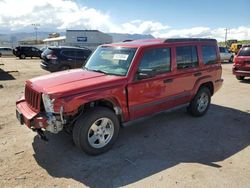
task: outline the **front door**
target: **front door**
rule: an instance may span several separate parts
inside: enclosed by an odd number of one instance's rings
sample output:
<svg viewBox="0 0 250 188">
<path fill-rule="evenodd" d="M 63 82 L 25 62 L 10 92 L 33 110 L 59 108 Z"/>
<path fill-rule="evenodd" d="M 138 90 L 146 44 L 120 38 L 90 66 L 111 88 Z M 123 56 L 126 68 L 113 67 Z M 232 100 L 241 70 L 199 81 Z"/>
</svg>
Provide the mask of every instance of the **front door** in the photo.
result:
<svg viewBox="0 0 250 188">
<path fill-rule="evenodd" d="M 159 48 L 149 49 L 145 50 L 139 63 L 138 70 L 136 74 L 135 79 L 132 83 L 128 85 L 128 103 L 130 115 L 131 119 L 134 119 L 160 111 L 167 108 L 169 106 L 171 106 L 171 101 L 169 97 L 174 95 L 173 91 L 173 80 L 171 72 L 171 52 L 170 48 L 166 47 L 167 48 Z"/>
</svg>

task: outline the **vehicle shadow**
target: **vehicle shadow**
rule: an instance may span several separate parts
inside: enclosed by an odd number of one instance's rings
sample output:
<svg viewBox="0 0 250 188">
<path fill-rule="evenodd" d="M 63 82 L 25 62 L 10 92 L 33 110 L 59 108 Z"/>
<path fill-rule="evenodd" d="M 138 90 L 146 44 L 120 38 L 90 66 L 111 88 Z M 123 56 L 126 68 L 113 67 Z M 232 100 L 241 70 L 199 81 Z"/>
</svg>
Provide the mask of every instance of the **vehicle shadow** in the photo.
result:
<svg viewBox="0 0 250 188">
<path fill-rule="evenodd" d="M 138 120 L 125 128 L 122 129 L 118 140 L 112 149 L 106 153 L 99 156 L 89 156 L 78 150 L 73 144 L 71 136 L 64 133 L 53 135 L 49 135 L 50 142 L 43 142 L 36 136 L 32 145 L 35 152 L 34 157 L 38 164 L 48 172 L 53 177 L 71 178 L 87 186 L 94 187 L 118 187 L 128 185 L 165 170 L 181 163 L 198 163 L 209 166 L 214 169 L 222 167 L 217 162 L 222 161 L 226 159 L 247 147 L 250 143 L 250 114 L 234 109 L 215 105 L 211 105 L 210 109 L 205 116 L 198 118 L 194 118 L 190 116 L 182 109 L 170 112 L 163 112 L 146 119 Z"/>
<path fill-rule="evenodd" d="M 0 81 L 9 80 L 15 80 L 15 76 L 14 78 L 13 75 L 9 74 L 12 72 L 10 71 L 5 71 L 0 68 Z"/>
<path fill-rule="evenodd" d="M 246 79 L 245 77 L 245 79 L 240 81 L 240 83 L 250 84 L 250 79 Z"/>
</svg>

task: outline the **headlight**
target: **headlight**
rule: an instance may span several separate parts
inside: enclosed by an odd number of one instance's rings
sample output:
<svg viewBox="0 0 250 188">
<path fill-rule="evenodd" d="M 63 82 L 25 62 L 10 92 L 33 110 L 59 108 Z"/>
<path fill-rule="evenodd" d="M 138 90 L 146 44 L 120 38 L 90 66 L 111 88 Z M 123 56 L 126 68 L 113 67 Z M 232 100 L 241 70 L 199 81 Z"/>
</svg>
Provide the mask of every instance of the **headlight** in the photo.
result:
<svg viewBox="0 0 250 188">
<path fill-rule="evenodd" d="M 54 111 L 54 103 L 53 105 L 54 101 L 54 98 L 52 101 L 49 96 L 50 95 L 44 94 L 42 94 L 43 101 L 44 107 L 46 112 L 50 112 L 53 113 Z"/>
</svg>

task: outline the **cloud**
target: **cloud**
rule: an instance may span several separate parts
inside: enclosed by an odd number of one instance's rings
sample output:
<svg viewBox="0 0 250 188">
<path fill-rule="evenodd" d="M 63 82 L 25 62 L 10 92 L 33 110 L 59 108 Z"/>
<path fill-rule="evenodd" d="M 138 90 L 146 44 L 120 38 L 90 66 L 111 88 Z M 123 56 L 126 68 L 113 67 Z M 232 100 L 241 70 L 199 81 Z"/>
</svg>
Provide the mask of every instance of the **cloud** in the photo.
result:
<svg viewBox="0 0 250 188">
<path fill-rule="evenodd" d="M 67 29 L 97 29 L 106 32 L 126 33 L 135 34 L 151 34 L 158 38 L 185 37 L 204 37 L 215 38 L 220 41 L 223 41 L 225 36 L 225 28 L 220 28 L 212 29 L 208 27 L 197 27 L 177 29 L 173 28 L 166 24 L 157 21 L 136 19 L 120 24 L 115 24 L 112 20 L 112 16 L 108 13 L 81 5 L 72 0 L 37 0 L 33 1 L 27 0 L 0 0 L 0 5 L 1 9 L 0 14 L 0 30 L 4 31 L 29 31 L 33 30 L 32 24 L 35 23 L 40 24 L 40 30 L 57 31 L 64 31 Z M 237 39 L 241 40 L 246 39 L 250 39 L 250 26 L 241 26 L 236 28 L 230 28 L 228 31 L 228 39 Z"/>
<path fill-rule="evenodd" d="M 107 30 L 113 27 L 113 24 L 111 23 L 109 15 L 107 13 L 103 13 L 95 9 L 86 7 L 78 5 L 76 2 L 67 0 L 66 1 L 60 0 L 38 0 L 34 1 L 24 0 L 20 1 L 12 0 L 6 1 L 0 1 L 1 12 L 0 13 L 0 27 L 4 28 L 8 28 L 13 31 L 22 29 L 31 28 L 31 23 L 40 23 L 41 27 L 48 28 L 54 28 L 58 30 L 64 30 L 68 28 L 90 29 L 94 29 Z"/>
<path fill-rule="evenodd" d="M 218 40 L 219 41 L 224 41 L 225 39 L 225 28 L 219 28 L 213 29 L 206 27 L 192 27 L 194 28 L 181 29 L 175 30 L 177 29 L 171 29 L 164 33 L 164 32 L 158 35 L 158 37 L 162 38 L 181 37 L 197 37 L 210 38 L 214 38 Z M 228 29 L 227 38 L 228 39 L 234 39 L 243 40 L 250 39 L 250 27 L 240 26 L 241 27 Z"/>
</svg>

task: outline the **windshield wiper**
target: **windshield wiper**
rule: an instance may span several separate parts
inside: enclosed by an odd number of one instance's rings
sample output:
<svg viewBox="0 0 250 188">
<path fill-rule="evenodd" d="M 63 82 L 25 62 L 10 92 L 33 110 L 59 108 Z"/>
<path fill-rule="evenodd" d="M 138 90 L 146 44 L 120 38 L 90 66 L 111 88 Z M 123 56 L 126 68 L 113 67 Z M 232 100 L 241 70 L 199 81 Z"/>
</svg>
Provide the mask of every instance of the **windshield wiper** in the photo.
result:
<svg viewBox="0 0 250 188">
<path fill-rule="evenodd" d="M 86 67 L 83 67 L 85 70 L 90 71 L 102 73 L 108 75 L 122 76 L 123 75 L 112 73 L 107 72 L 97 69 L 90 69 Z"/>
<path fill-rule="evenodd" d="M 105 74 L 109 74 L 107 72 L 97 69 L 89 69 L 85 67 L 86 70 L 91 71 L 97 72 Z"/>
</svg>

